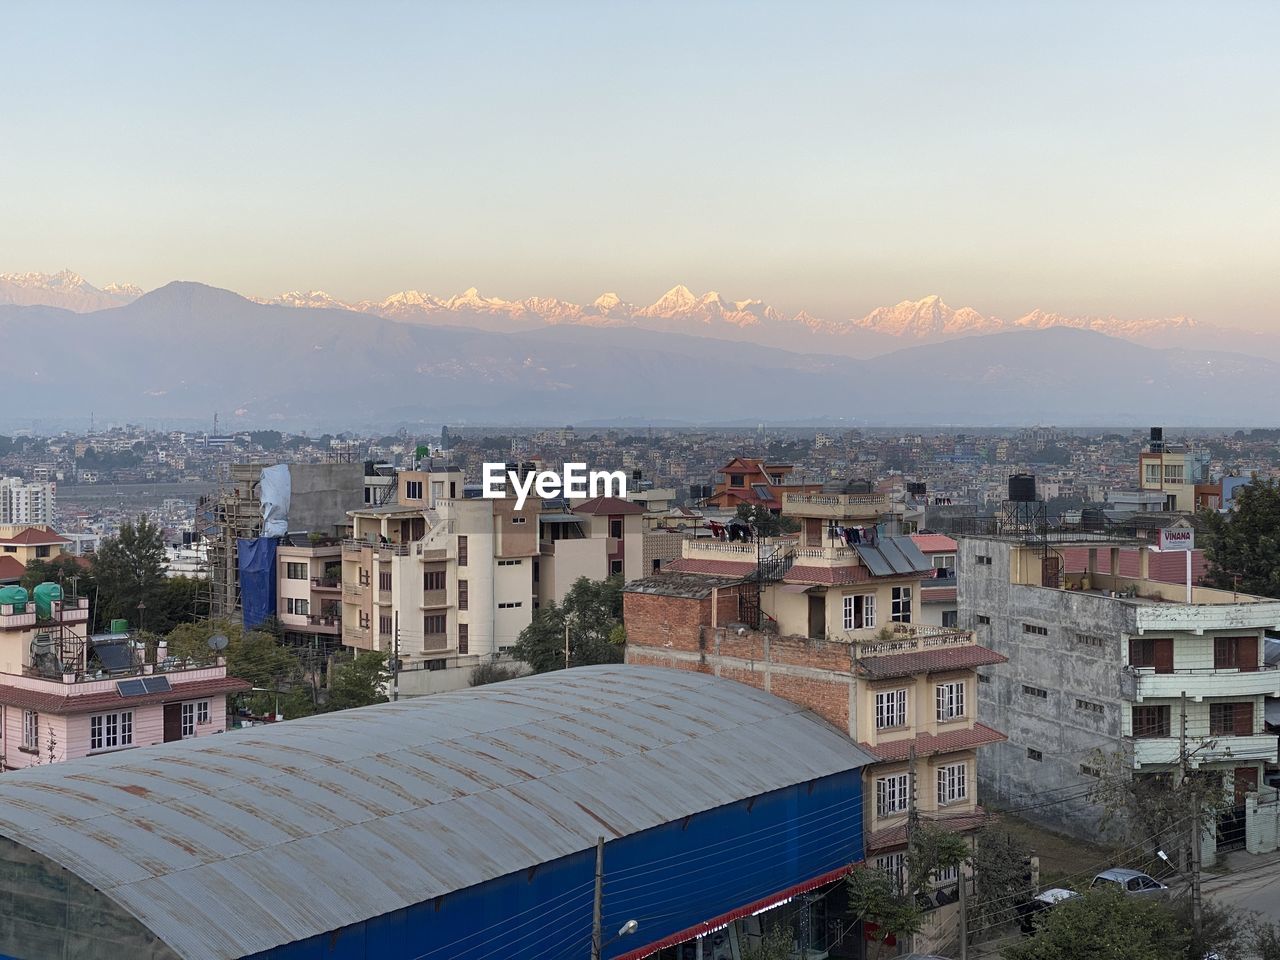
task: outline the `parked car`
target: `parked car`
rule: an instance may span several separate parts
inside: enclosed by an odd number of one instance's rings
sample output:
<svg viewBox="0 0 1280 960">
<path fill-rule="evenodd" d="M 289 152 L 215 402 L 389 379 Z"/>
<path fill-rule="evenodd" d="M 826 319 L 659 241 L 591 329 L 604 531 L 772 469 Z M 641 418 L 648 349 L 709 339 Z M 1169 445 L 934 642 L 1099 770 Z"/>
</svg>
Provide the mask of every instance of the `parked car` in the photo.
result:
<svg viewBox="0 0 1280 960">
<path fill-rule="evenodd" d="M 1042 892 L 1035 897 L 1019 906 L 1018 911 L 1019 926 L 1022 932 L 1029 935 L 1035 932 L 1037 918 L 1045 912 L 1058 904 L 1068 900 L 1080 897 L 1080 893 L 1062 888 L 1051 888 Z"/>
<path fill-rule="evenodd" d="M 1137 870 L 1115 867 L 1097 874 L 1091 884 L 1091 888 L 1098 888 L 1113 884 L 1128 895 L 1155 898 L 1165 898 L 1168 894 L 1168 886 Z"/>
</svg>

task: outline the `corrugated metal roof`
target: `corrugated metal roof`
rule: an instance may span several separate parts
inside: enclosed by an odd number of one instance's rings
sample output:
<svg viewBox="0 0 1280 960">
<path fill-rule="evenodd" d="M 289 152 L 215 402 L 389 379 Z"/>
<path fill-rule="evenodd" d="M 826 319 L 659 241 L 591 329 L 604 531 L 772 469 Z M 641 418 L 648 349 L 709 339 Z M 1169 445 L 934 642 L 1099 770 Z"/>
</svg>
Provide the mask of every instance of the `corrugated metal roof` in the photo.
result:
<svg viewBox="0 0 1280 960">
<path fill-rule="evenodd" d="M 181 956 L 201 960 L 237 957 L 326 932 L 589 848 L 597 836 L 620 837 L 748 797 L 863 766 L 873 759 L 833 728 L 798 706 L 746 685 L 686 671 L 628 665 L 577 668 L 460 691 L 13 772 L 0 776 L 0 834 L 49 857 L 120 903 Z"/>
</svg>

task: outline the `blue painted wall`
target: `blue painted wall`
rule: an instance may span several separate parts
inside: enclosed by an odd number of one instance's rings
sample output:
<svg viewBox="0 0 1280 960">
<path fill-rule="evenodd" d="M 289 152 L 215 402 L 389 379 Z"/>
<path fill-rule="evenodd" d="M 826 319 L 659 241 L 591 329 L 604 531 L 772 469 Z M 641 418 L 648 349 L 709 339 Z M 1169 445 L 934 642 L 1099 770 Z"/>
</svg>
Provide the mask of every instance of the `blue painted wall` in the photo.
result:
<svg viewBox="0 0 1280 960">
<path fill-rule="evenodd" d="M 605 958 L 617 956 L 863 858 L 860 771 L 851 771 L 742 801 L 606 843 L 603 926 L 607 940 L 628 920 L 639 920 L 640 930 L 605 949 Z M 581 960 L 589 955 L 595 852 L 589 849 L 518 874 L 513 874 L 320 936 L 255 955 L 252 960 Z M 680 790 L 677 784 L 654 784 L 655 793 Z"/>
</svg>

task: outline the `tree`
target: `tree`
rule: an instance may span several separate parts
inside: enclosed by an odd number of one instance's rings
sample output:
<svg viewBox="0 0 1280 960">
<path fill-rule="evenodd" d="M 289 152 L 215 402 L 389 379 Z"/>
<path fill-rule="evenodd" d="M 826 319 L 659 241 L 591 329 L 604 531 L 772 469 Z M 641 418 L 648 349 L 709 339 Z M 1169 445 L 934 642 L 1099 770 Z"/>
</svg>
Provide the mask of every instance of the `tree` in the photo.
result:
<svg viewBox="0 0 1280 960">
<path fill-rule="evenodd" d="M 471 687 L 479 686 L 497 682 L 501 682 L 519 677 L 522 673 L 518 667 L 489 662 L 479 664 L 472 669 L 469 681 Z"/>
<path fill-rule="evenodd" d="M 750 525 L 758 536 L 767 537 L 774 537 L 784 533 L 797 532 L 800 524 L 792 517 L 776 515 L 765 507 L 755 504 L 743 504 L 738 505 L 736 512 L 737 517 Z"/>
<path fill-rule="evenodd" d="M 973 866 L 976 879 L 976 893 L 970 907 L 970 929 L 982 929 L 1000 924 L 1013 918 L 1015 906 L 1031 898 L 1034 893 L 1029 865 L 1030 849 L 1016 836 L 991 825 L 982 828 L 977 834 L 973 856 Z"/>
<path fill-rule="evenodd" d="M 292 685 L 300 676 L 301 664 L 294 650 L 279 645 L 274 637 L 260 631 L 245 631 L 236 621 L 205 621 L 179 625 L 167 635 L 168 649 L 171 656 L 200 659 L 211 656 L 213 652 L 208 644 L 209 638 L 217 633 L 226 636 L 228 643 L 222 654 L 226 657 L 228 675 L 248 681 L 253 686 L 269 691 L 280 691 Z M 272 697 L 259 698 L 265 703 Z"/>
<path fill-rule="evenodd" d="M 136 523 L 125 521 L 117 536 L 104 541 L 93 558 L 91 571 L 98 588 L 97 610 L 93 613 L 98 627 L 102 628 L 113 619 L 125 619 L 137 625 L 141 616 L 142 626 L 153 626 L 138 606 L 140 602 L 145 604 L 145 610 L 156 609 L 156 616 L 167 615 L 165 576 L 166 557 L 160 528 L 144 516 L 140 516 Z"/>
<path fill-rule="evenodd" d="M 1089 891 L 1083 896 L 1061 902 L 1040 916 L 1036 935 L 1004 948 L 1001 955 L 1005 960 L 1078 960 L 1086 957 L 1098 960 L 1173 960 L 1181 954 L 1186 942 L 1186 933 L 1163 904 L 1142 898 L 1127 896 L 1119 890 L 1099 889 Z"/>
<path fill-rule="evenodd" d="M 70 578 L 78 578 L 77 590 L 80 595 L 91 595 L 93 579 L 90 568 L 77 557 L 70 554 L 60 554 L 47 559 L 36 559 L 27 564 L 25 572 L 20 581 L 21 586 L 30 590 L 40 583 L 53 582 L 62 585 L 66 591 L 70 591 Z"/>
<path fill-rule="evenodd" d="M 391 678 L 388 668 L 388 657 L 385 651 L 360 651 L 350 660 L 335 666 L 329 675 L 328 694 L 324 704 L 324 711 L 335 711 L 388 702 L 385 690 Z"/>
<path fill-rule="evenodd" d="M 1280 597 L 1280 482 L 1254 478 L 1250 484 L 1235 489 L 1234 509 L 1226 515 L 1213 511 L 1203 513 L 1205 553 L 1208 566 L 1208 581 L 1213 586 L 1266 597 Z"/>
<path fill-rule="evenodd" d="M 562 604 L 551 603 L 536 612 L 530 625 L 523 630 L 512 650 L 513 657 L 528 664 L 538 673 L 565 667 L 565 632 L 568 627 L 569 666 L 622 662 L 626 635 L 622 629 L 622 577 L 615 576 L 601 582 L 581 576 L 569 589 Z"/>
<path fill-rule="evenodd" d="M 742 960 L 790 960 L 794 956 L 793 945 L 793 939 L 790 931 L 786 925 L 779 923 L 768 928 L 764 933 L 759 944 L 747 947 L 742 953 Z"/>
</svg>

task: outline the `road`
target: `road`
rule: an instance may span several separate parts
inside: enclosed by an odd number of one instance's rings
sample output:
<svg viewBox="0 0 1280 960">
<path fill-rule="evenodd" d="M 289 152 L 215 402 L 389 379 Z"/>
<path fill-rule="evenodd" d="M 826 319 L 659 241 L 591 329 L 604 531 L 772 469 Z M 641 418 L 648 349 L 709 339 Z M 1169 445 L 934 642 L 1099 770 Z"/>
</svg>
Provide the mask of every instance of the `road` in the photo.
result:
<svg viewBox="0 0 1280 960">
<path fill-rule="evenodd" d="M 1229 874 L 1204 880 L 1203 885 L 1204 894 L 1221 904 L 1256 913 L 1273 920 L 1280 919 L 1280 859 L 1273 856 L 1267 858 L 1253 857 L 1241 862 L 1239 867 Z"/>
</svg>

